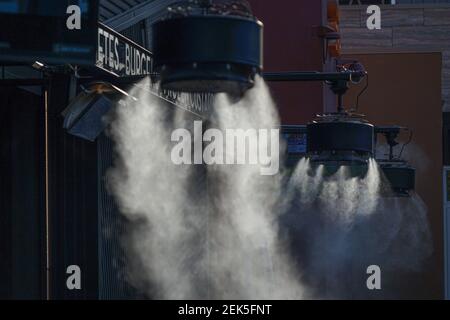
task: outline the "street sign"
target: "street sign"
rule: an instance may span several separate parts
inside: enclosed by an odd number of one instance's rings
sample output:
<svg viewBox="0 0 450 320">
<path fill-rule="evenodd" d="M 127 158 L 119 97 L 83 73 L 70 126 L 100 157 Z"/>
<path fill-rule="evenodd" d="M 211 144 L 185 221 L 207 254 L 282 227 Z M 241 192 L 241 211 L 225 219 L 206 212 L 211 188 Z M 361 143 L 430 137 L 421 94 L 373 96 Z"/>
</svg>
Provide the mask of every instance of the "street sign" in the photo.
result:
<svg viewBox="0 0 450 320">
<path fill-rule="evenodd" d="M 96 60 L 96 66 L 101 69 L 119 77 L 130 76 L 137 76 L 151 74 L 153 71 L 153 56 L 151 52 L 103 24 L 99 23 L 98 26 L 98 32 Z"/>
<path fill-rule="evenodd" d="M 97 37 L 96 33 L 98 14 L 98 0 L 0 0 L 0 62 L 16 62 L 33 63 L 37 61 L 47 65 L 75 64 L 80 65 L 91 65 L 95 63 L 97 44 Z M 79 24 L 74 22 L 79 21 Z"/>
</svg>

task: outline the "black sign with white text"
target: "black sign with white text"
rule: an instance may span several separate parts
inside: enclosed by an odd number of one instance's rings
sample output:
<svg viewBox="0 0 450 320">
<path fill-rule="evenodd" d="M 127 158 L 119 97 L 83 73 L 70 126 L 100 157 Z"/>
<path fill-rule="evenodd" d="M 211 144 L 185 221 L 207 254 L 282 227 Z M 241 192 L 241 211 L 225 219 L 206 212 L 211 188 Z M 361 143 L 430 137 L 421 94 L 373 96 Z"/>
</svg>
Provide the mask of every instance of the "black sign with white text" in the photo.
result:
<svg viewBox="0 0 450 320">
<path fill-rule="evenodd" d="M 138 76 L 152 73 L 153 65 L 153 58 L 152 53 L 113 30 L 104 25 L 99 23 L 98 32 L 98 43 L 96 59 L 96 66 L 113 74 L 120 77 L 125 76 Z"/>
</svg>

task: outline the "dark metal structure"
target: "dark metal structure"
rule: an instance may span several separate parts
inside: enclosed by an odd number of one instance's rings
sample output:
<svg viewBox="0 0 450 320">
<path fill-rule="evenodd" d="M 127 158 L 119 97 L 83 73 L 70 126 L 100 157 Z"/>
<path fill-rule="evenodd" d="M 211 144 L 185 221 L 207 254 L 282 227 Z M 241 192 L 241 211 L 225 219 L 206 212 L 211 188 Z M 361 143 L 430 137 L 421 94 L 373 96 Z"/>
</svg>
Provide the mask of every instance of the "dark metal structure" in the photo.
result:
<svg viewBox="0 0 450 320">
<path fill-rule="evenodd" d="M 96 34 L 91 31 L 96 28 L 98 17 L 98 0 L 84 1 L 84 5 L 78 6 L 80 13 L 80 28 L 69 28 L 66 22 L 69 16 L 67 12 L 70 1 L 35 0 L 33 1 L 15 1 L 0 7 L 0 28 L 2 32 L 0 39 L 0 60 L 30 63 L 37 61 L 55 65 L 61 64 L 95 64 Z"/>
<path fill-rule="evenodd" d="M 381 135 L 385 137 L 386 142 L 389 148 L 388 154 L 383 157 L 378 157 L 378 162 L 386 179 L 388 182 L 391 189 L 386 193 L 394 193 L 395 196 L 408 196 L 410 191 L 414 191 L 415 187 L 415 178 L 416 170 L 406 161 L 402 157 L 403 149 L 412 141 L 412 132 L 410 131 L 409 140 L 405 143 L 403 145 L 400 152 L 396 155 L 394 153 L 394 148 L 400 144 L 397 141 L 399 134 L 403 131 L 409 131 L 409 129 L 397 126 L 378 126 L 375 131 L 377 135 Z"/>
<path fill-rule="evenodd" d="M 188 1 L 169 7 L 167 17 L 157 22 L 153 27 L 153 49 L 155 56 L 155 71 L 159 73 L 162 88 L 176 91 L 199 92 L 241 92 L 252 86 L 255 75 L 262 71 L 262 23 L 252 16 L 249 8 L 241 1 L 233 1 L 225 5 L 214 4 L 210 1 Z"/>
<path fill-rule="evenodd" d="M 328 84 L 331 90 L 337 97 L 337 112 L 327 114 L 319 115 L 310 123 L 306 125 L 307 146 L 306 151 L 313 162 L 322 163 L 326 163 L 351 164 L 357 162 L 365 164 L 369 158 L 373 155 L 374 147 L 374 127 L 365 120 L 363 116 L 350 112 L 345 111 L 343 104 L 343 96 L 348 89 L 349 83 L 356 83 L 366 76 L 366 73 L 361 65 L 357 63 L 353 63 L 345 67 L 337 66 L 338 72 L 295 72 L 273 73 L 265 73 L 264 77 L 266 81 L 322 81 Z"/>
<path fill-rule="evenodd" d="M 104 22 L 114 18 L 128 11 L 133 10 L 136 6 L 141 5 L 150 1 L 146 0 L 113 0 L 115 1 L 107 0 L 99 0 L 99 20 Z"/>
<path fill-rule="evenodd" d="M 414 168 L 409 165 L 404 161 L 387 161 L 383 162 L 380 162 L 380 166 L 384 174 L 384 175 L 393 191 L 398 195 L 403 195 L 407 196 L 409 192 L 415 190 L 415 176 L 416 172 Z"/>
<path fill-rule="evenodd" d="M 375 127 L 366 121 L 363 116 L 345 111 L 342 98 L 348 88 L 348 82 L 358 82 L 367 75 L 361 65 L 352 63 L 349 68 L 340 72 L 328 73 L 304 72 L 272 73 L 265 73 L 264 78 L 269 81 L 325 81 L 330 85 L 330 89 L 338 96 L 337 113 L 318 115 L 315 120 L 305 126 L 291 126 L 282 128 L 283 134 L 288 141 L 287 160 L 288 165 L 294 165 L 301 157 L 308 156 L 314 166 L 325 165 L 324 175 L 334 174 L 342 166 L 349 166 L 352 176 L 363 176 L 367 171 L 367 162 L 369 158 L 377 156 L 375 150 L 378 135 L 383 135 L 389 147 L 389 153 L 387 158 L 376 158 L 378 162 L 386 180 L 389 184 L 390 189 L 386 194 L 398 196 L 408 196 L 410 191 L 415 189 L 415 169 L 400 157 L 404 148 L 412 139 L 412 132 L 408 142 L 404 144 L 397 158 L 394 154 L 394 147 L 399 144 L 396 140 L 400 132 L 408 129 L 396 126 L 385 127 L 381 126 Z M 302 141 L 306 141 L 306 151 L 298 152 L 295 141 L 290 144 L 288 139 L 292 136 L 301 137 Z"/>
<path fill-rule="evenodd" d="M 281 132 L 287 146 L 285 157 L 287 166 L 291 168 L 295 166 L 301 158 L 309 157 L 313 168 L 317 169 L 320 165 L 324 165 L 323 170 L 323 176 L 333 175 L 342 165 L 347 167 L 351 176 L 358 177 L 364 176 L 367 171 L 367 157 L 374 157 L 383 173 L 383 179 L 387 184 L 382 191 L 383 195 L 399 197 L 408 196 L 415 188 L 415 180 L 416 170 L 406 161 L 402 157 L 403 150 L 411 140 L 412 136 L 404 143 L 400 152 L 395 155 L 394 148 L 399 145 L 397 138 L 402 131 L 408 131 L 407 128 L 396 126 L 374 126 L 360 121 L 350 122 L 330 121 L 326 122 L 314 122 L 308 125 L 282 126 Z M 384 136 L 389 147 L 388 153 L 384 155 L 377 154 L 376 147 L 380 140 L 377 136 Z M 315 174 L 315 169 L 310 173 Z"/>
<path fill-rule="evenodd" d="M 347 117 L 341 114 L 330 114 L 317 117 L 314 121 L 307 125 L 308 145 L 308 152 L 311 154 L 318 154 L 322 152 L 328 152 L 336 155 L 342 152 L 352 152 L 358 154 L 371 156 L 373 154 L 374 142 L 374 126 L 360 118 L 356 117 Z"/>
</svg>

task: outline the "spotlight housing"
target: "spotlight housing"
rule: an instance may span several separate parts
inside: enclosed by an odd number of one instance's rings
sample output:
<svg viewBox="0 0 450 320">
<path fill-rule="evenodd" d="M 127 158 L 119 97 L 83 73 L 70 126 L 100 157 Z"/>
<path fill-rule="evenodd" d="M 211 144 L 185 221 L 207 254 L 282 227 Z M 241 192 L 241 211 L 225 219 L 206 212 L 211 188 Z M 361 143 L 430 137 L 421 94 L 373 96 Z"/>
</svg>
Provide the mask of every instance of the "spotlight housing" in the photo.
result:
<svg viewBox="0 0 450 320">
<path fill-rule="evenodd" d="M 409 196 L 409 192 L 415 190 L 415 176 L 416 170 L 405 161 L 399 160 L 395 161 L 379 161 L 379 164 L 385 177 L 389 183 L 390 188 L 393 193 L 397 196 Z"/>
<path fill-rule="evenodd" d="M 63 111 L 64 121 L 63 127 L 72 135 L 91 141 L 94 141 L 103 131 L 108 124 L 104 121 L 104 116 L 108 114 L 113 107 L 116 101 L 118 101 L 122 98 L 128 98 L 135 99 L 119 88 L 107 82 L 92 82 L 77 96 L 72 100 L 67 108 Z"/>
<path fill-rule="evenodd" d="M 384 136 L 387 144 L 389 147 L 389 152 L 385 158 L 377 158 L 377 162 L 378 162 L 386 180 L 389 184 L 389 189 L 384 191 L 385 195 L 398 197 L 409 196 L 410 192 L 415 190 L 415 178 L 416 170 L 408 162 L 401 158 L 402 152 L 399 154 L 394 154 L 394 148 L 399 145 L 397 138 L 402 131 L 409 131 L 410 133 L 409 141 L 403 144 L 402 150 L 412 139 L 412 132 L 407 128 L 396 126 L 376 126 L 376 133 Z"/>
<path fill-rule="evenodd" d="M 369 159 L 373 155 L 374 143 L 374 126 L 366 121 L 361 115 L 357 115 L 344 112 L 335 113 L 320 115 L 313 121 L 307 125 L 307 149 L 309 156 L 313 162 L 317 162 L 340 165 L 359 163 L 366 164 Z"/>
<path fill-rule="evenodd" d="M 169 7 L 167 16 L 153 25 L 153 47 L 156 72 L 160 74 L 161 87 L 168 90 L 188 92 L 218 92 L 239 93 L 253 86 L 255 76 L 260 73 L 263 67 L 262 54 L 262 44 L 263 24 L 253 16 L 248 5 L 243 1 L 233 1 L 223 4 L 216 4 L 211 1 L 192 0 L 173 7 Z"/>
</svg>

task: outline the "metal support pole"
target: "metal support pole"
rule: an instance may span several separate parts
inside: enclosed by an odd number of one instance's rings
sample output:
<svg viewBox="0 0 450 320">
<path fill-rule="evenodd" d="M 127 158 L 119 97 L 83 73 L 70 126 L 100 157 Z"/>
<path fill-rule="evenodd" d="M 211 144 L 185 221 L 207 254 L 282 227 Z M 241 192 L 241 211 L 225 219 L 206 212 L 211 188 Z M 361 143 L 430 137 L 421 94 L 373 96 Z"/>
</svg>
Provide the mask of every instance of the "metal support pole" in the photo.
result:
<svg viewBox="0 0 450 320">
<path fill-rule="evenodd" d="M 281 81 L 339 81 L 358 81 L 367 74 L 364 72 L 359 71 L 355 72 L 269 72 L 263 73 L 263 78 L 267 81 L 274 81 L 272 82 Z"/>
</svg>

